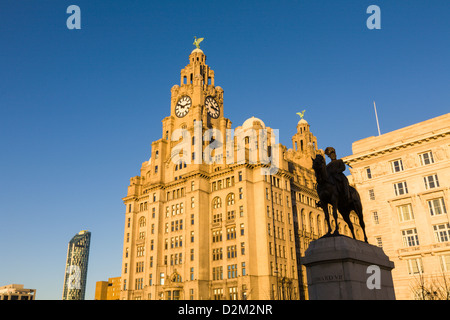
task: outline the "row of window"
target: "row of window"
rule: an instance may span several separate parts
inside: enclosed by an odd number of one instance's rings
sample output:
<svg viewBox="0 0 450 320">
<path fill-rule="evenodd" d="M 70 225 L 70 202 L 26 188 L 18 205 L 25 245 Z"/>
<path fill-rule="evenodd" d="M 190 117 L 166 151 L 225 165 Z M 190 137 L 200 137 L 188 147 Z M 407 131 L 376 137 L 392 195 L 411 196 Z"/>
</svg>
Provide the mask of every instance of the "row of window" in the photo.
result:
<svg viewBox="0 0 450 320">
<path fill-rule="evenodd" d="M 231 187 L 235 185 L 235 177 L 233 176 L 215 181 L 211 183 L 211 191 L 217 191 L 226 188 Z M 242 172 L 239 172 L 238 175 L 238 181 L 242 181 Z"/>
<path fill-rule="evenodd" d="M 408 268 L 408 273 L 411 274 L 415 274 L 424 273 L 425 271 L 423 266 L 422 259 L 421 257 L 417 257 L 415 258 L 411 258 L 406 260 L 406 261 Z M 440 255 L 437 257 L 439 260 L 439 264 L 442 272 L 449 272 L 450 270 L 450 254 L 446 254 L 448 255 Z"/>
<path fill-rule="evenodd" d="M 418 155 L 421 167 L 422 166 L 429 165 L 435 163 L 434 157 L 432 151 L 428 151 L 418 154 Z M 396 159 L 389 162 L 391 170 L 391 173 L 395 173 L 399 172 L 404 171 L 404 167 L 403 162 L 401 158 L 397 159 Z M 365 170 L 366 178 L 368 179 L 372 179 L 372 175 L 371 168 L 367 167 L 363 170 Z"/>
<path fill-rule="evenodd" d="M 439 243 L 446 242 L 450 241 L 450 223 L 446 223 L 440 224 L 433 225 L 433 230 L 435 238 L 435 241 Z M 410 228 L 412 229 L 401 230 L 402 240 L 404 247 L 411 247 L 420 245 L 417 230 L 416 228 Z"/>
<path fill-rule="evenodd" d="M 439 198 L 432 199 L 426 201 L 429 214 L 432 216 L 437 216 L 448 213 L 447 212 L 443 196 Z M 396 207 L 398 216 L 400 222 L 414 220 L 414 214 L 411 203 L 400 205 Z M 373 211 L 372 214 L 374 224 L 379 224 L 379 216 L 377 211 Z"/>
<path fill-rule="evenodd" d="M 236 239 L 236 228 L 235 226 L 231 226 L 226 229 L 226 234 L 227 240 L 231 240 Z M 219 230 L 213 230 L 212 233 L 212 242 L 215 243 L 220 242 L 223 240 L 222 235 L 222 231 L 221 229 Z M 244 223 L 240 224 L 240 235 L 242 236 L 245 234 Z"/>
<path fill-rule="evenodd" d="M 432 188 L 437 188 L 440 186 L 439 181 L 437 174 L 433 174 L 423 177 L 423 178 L 425 190 L 434 189 Z M 399 196 L 404 195 L 409 193 L 408 186 L 406 181 L 401 181 L 393 184 L 393 189 L 395 196 Z M 375 194 L 374 189 L 369 189 L 368 191 L 370 201 L 371 200 L 375 200 Z"/>
<path fill-rule="evenodd" d="M 226 255 L 227 259 L 230 259 L 237 258 L 238 254 L 238 252 L 237 245 L 233 245 L 231 246 L 227 246 L 226 249 Z M 223 248 L 216 248 L 212 249 L 212 260 L 215 261 L 223 260 Z M 240 247 L 240 253 L 241 255 L 245 255 L 245 242 L 241 242 Z"/>
</svg>

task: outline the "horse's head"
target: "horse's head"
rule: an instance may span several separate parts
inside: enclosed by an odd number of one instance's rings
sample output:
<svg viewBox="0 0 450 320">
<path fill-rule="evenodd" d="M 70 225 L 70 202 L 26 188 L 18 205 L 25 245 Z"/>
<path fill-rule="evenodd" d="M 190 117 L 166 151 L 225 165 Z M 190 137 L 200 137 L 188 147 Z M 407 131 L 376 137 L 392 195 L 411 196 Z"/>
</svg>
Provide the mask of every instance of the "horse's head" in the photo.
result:
<svg viewBox="0 0 450 320">
<path fill-rule="evenodd" d="M 325 160 L 323 156 L 321 154 L 317 154 L 315 159 L 311 157 L 313 163 L 312 167 L 314 168 L 312 169 L 320 169 L 325 164 Z"/>
<path fill-rule="evenodd" d="M 311 158 L 313 163 L 312 167 L 315 172 L 316 177 L 318 181 L 318 182 L 326 180 L 328 179 L 326 168 L 326 164 L 324 156 L 320 154 L 317 154 L 315 158 Z"/>
</svg>

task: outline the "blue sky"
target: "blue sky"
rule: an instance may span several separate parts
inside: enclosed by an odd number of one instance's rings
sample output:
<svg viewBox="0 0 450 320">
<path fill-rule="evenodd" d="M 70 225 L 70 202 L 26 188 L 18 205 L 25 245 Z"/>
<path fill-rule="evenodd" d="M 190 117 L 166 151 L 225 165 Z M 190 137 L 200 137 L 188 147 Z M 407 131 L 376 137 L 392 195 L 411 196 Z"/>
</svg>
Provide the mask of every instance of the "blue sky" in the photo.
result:
<svg viewBox="0 0 450 320">
<path fill-rule="evenodd" d="M 207 57 L 207 63 L 215 72 L 216 84 L 224 89 L 225 115 L 236 127 L 252 116 L 259 117 L 271 128 L 280 129 L 280 142 L 289 147 L 298 119 L 296 112 L 306 109 L 305 117 L 318 139 L 319 147 L 335 146 L 339 158 L 351 154 L 351 142 L 378 134 L 373 107 L 375 99 L 382 134 L 450 112 L 450 1 L 401 0 L 227 1 L 63 1 L 1 0 L 0 5 L 0 190 L 0 285 L 18 283 L 37 290 L 37 299 L 61 299 L 68 241 L 80 230 L 86 229 L 92 232 L 86 299 L 94 299 L 95 282 L 120 275 L 125 210 L 121 198 L 125 196 L 130 177 L 138 175 L 141 164 L 149 158 L 151 142 L 161 137 L 161 120 L 170 114 L 170 87 L 179 83 L 180 71 L 188 62 L 194 36 L 206 38 L 201 46 Z M 73 3 L 81 8 L 81 30 L 68 30 L 66 8 Z M 381 8 L 381 30 L 368 30 L 366 8 L 373 3 Z"/>
</svg>

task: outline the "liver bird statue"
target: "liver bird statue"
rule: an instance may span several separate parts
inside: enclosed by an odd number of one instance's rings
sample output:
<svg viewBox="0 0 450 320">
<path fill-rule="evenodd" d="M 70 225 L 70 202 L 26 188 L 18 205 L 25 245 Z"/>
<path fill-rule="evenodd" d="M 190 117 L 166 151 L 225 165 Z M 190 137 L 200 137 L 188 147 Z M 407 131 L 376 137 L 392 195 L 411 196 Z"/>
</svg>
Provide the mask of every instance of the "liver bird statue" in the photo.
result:
<svg viewBox="0 0 450 320">
<path fill-rule="evenodd" d="M 201 38 L 197 39 L 197 37 L 194 37 L 194 43 L 193 43 L 199 50 L 200 48 L 200 44 L 204 39 L 205 38 Z"/>
<path fill-rule="evenodd" d="M 304 114 L 306 110 L 301 111 L 303 112 L 298 112 L 297 115 L 299 115 L 302 120 L 304 116 Z"/>
</svg>

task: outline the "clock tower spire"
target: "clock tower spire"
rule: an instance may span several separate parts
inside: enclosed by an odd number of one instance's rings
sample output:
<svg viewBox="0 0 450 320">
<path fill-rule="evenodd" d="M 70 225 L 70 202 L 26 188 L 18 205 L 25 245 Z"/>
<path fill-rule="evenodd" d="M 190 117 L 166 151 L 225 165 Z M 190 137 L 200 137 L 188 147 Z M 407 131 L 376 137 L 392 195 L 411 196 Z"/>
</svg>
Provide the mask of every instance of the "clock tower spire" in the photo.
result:
<svg viewBox="0 0 450 320">
<path fill-rule="evenodd" d="M 206 56 L 203 51 L 199 48 L 199 43 L 204 40 L 201 38 L 194 41 L 196 48 L 189 54 L 189 64 L 184 67 L 180 73 L 180 84 L 172 86 L 171 93 L 171 115 L 163 120 L 163 137 L 170 137 L 173 130 L 180 128 L 192 130 L 194 125 L 194 121 L 201 121 L 203 129 L 215 128 L 225 132 L 225 129 L 231 128 L 231 122 L 223 116 L 223 90 L 220 86 L 215 86 L 215 76 L 214 72 L 206 63 Z"/>
</svg>

